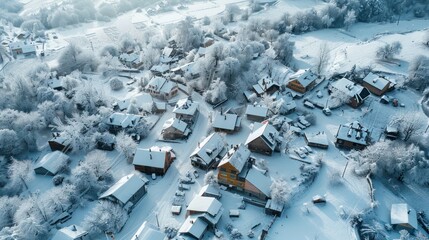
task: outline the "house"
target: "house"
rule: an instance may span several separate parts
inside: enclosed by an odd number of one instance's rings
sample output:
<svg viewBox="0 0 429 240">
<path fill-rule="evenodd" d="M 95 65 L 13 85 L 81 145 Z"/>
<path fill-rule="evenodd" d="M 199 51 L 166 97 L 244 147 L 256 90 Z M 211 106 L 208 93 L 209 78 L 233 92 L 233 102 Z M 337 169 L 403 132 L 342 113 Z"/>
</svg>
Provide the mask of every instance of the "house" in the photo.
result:
<svg viewBox="0 0 429 240">
<path fill-rule="evenodd" d="M 372 93 L 378 96 L 382 96 L 383 95 L 392 88 L 394 84 L 392 83 L 387 79 L 379 76 L 370 72 L 363 80 L 362 85 L 366 88 Z"/>
<path fill-rule="evenodd" d="M 328 88 L 330 93 L 333 93 L 334 91 L 338 91 L 345 95 L 349 97 L 349 99 L 348 104 L 353 107 L 356 108 L 362 104 L 363 104 L 365 100 L 370 94 L 370 92 L 366 88 L 356 84 L 349 80 L 345 78 L 341 78 L 343 79 L 338 80 L 331 84 L 330 84 Z"/>
<path fill-rule="evenodd" d="M 119 55 L 119 61 L 124 65 L 130 68 L 136 68 L 136 69 L 140 68 L 143 64 L 143 62 L 141 58 L 141 54 L 138 52 L 133 52 L 129 53 L 123 53 Z"/>
<path fill-rule="evenodd" d="M 266 204 L 265 207 L 265 214 L 270 215 L 274 215 L 278 217 L 281 217 L 281 214 L 284 208 L 284 204 L 282 204 L 272 200 L 273 199 L 269 199 Z"/>
<path fill-rule="evenodd" d="M 246 165 L 250 164 L 250 156 L 251 152 L 247 148 L 247 147 L 242 144 L 236 145 L 230 149 L 220 162 L 218 166 L 218 180 L 219 184 L 231 187 L 238 190 L 243 191 L 245 186 L 245 179 L 248 169 Z"/>
<path fill-rule="evenodd" d="M 201 218 L 198 217 L 188 216 L 178 231 L 178 240 L 193 240 L 198 239 L 196 240 L 201 240 L 206 232 L 208 227 L 208 223 Z"/>
<path fill-rule="evenodd" d="M 70 146 L 70 140 L 67 139 L 64 133 L 56 132 L 54 132 L 52 133 L 53 137 L 48 142 L 49 145 L 51 149 L 51 151 L 57 151 L 66 152 L 72 150 Z"/>
<path fill-rule="evenodd" d="M 229 113 L 223 113 L 222 108 L 220 112 L 215 111 L 212 124 L 212 126 L 216 132 L 224 132 L 231 133 L 237 131 L 241 128 L 241 116 L 240 118 L 237 114 Z"/>
<path fill-rule="evenodd" d="M 178 100 L 173 110 L 173 114 L 174 113 L 176 118 L 191 124 L 193 124 L 198 114 L 198 102 L 194 102 L 190 97 L 186 98 L 185 98 Z"/>
<path fill-rule="evenodd" d="M 219 200 L 220 199 L 222 195 L 217 187 L 212 186 L 214 185 L 208 184 L 204 186 L 200 189 L 200 191 L 198 195 L 205 197 L 211 197 L 215 198 Z"/>
<path fill-rule="evenodd" d="M 129 108 L 130 104 L 135 104 L 141 112 L 142 111 L 150 113 L 154 110 L 155 104 L 151 95 L 147 93 L 141 93 L 136 95 L 131 98 L 129 98 L 115 102 L 114 104 L 114 108 L 118 107 L 118 110 L 123 111 Z"/>
<path fill-rule="evenodd" d="M 161 133 L 163 137 L 163 139 L 167 140 L 182 139 L 187 138 L 191 132 L 191 129 L 189 128 L 187 123 L 176 118 L 169 118 L 164 124 Z"/>
<path fill-rule="evenodd" d="M 311 90 L 312 89 L 319 83 L 324 80 L 322 78 L 308 69 L 300 69 L 302 70 L 298 70 L 295 74 L 291 75 L 287 84 L 287 87 L 299 93 L 303 94 Z"/>
<path fill-rule="evenodd" d="M 138 115 L 130 114 L 116 112 L 110 115 L 110 116 L 105 122 L 109 127 L 109 131 L 115 134 L 120 131 L 129 128 L 134 127 L 138 125 L 142 119 L 142 116 Z"/>
<path fill-rule="evenodd" d="M 401 229 L 405 229 L 412 232 L 413 231 L 418 228 L 417 217 L 416 211 L 414 209 L 410 208 L 408 204 L 404 203 L 399 203 L 401 204 L 392 204 L 391 209 L 390 218 L 391 216 L 391 223 L 395 228 L 399 230 Z"/>
<path fill-rule="evenodd" d="M 175 155 L 170 147 L 162 147 L 162 148 L 154 146 L 148 149 L 137 148 L 134 156 L 133 163 L 135 169 L 144 173 L 149 174 L 155 173 L 157 175 L 164 175 L 174 160 L 175 159 Z"/>
<path fill-rule="evenodd" d="M 196 195 L 189 204 L 187 208 L 186 217 L 191 216 L 197 216 L 201 218 L 207 222 L 209 226 L 214 227 L 219 221 L 222 215 L 223 211 L 222 204 L 216 199 L 217 198 L 200 196 Z"/>
<path fill-rule="evenodd" d="M 50 78 L 48 81 L 47 85 L 51 88 L 55 90 L 59 91 L 63 90 L 64 86 L 63 79 L 61 78 L 57 78 L 53 77 L 55 78 Z"/>
<path fill-rule="evenodd" d="M 53 240 L 83 240 L 90 239 L 87 237 L 88 233 L 88 232 L 84 230 L 83 229 L 83 228 L 74 224 L 67 227 L 62 228 L 58 230 L 52 239 Z"/>
<path fill-rule="evenodd" d="M 370 144 L 371 139 L 370 138 L 370 131 L 366 128 L 361 125 L 357 120 L 348 124 L 340 125 L 336 135 L 336 145 L 340 147 L 351 149 L 355 149 L 359 150 L 363 149 Z"/>
<path fill-rule="evenodd" d="M 179 57 L 176 48 L 170 47 L 165 47 L 163 50 L 162 54 L 160 58 L 160 62 L 163 64 L 171 64 L 176 62 L 179 61 Z"/>
<path fill-rule="evenodd" d="M 200 74 L 196 65 L 195 62 L 192 62 L 176 67 L 170 70 L 172 72 L 178 75 L 184 76 L 188 76 L 192 79 L 198 78 L 200 75 Z"/>
<path fill-rule="evenodd" d="M 170 66 L 166 64 L 159 64 L 161 65 L 156 65 L 152 66 L 150 70 L 153 74 L 155 76 L 161 77 L 162 76 L 167 73 L 170 69 Z"/>
<path fill-rule="evenodd" d="M 159 228 L 145 221 L 139 228 L 136 233 L 135 233 L 131 239 L 132 240 L 166 240 L 168 239 L 165 233 L 161 231 L 160 230 Z"/>
<path fill-rule="evenodd" d="M 27 57 L 31 57 L 36 56 L 36 47 L 33 43 L 29 43 L 25 41 L 17 41 L 9 44 L 9 47 L 13 57 L 15 58 L 20 55 Z"/>
<path fill-rule="evenodd" d="M 68 164 L 67 163 L 69 159 L 69 157 L 65 154 L 59 151 L 54 151 L 45 155 L 41 160 L 37 162 L 34 168 L 35 174 L 55 176 L 61 169 L 63 167 Z"/>
<path fill-rule="evenodd" d="M 225 147 L 224 139 L 217 133 L 213 133 L 206 137 L 200 144 L 199 142 L 197 147 L 190 156 L 191 163 L 194 167 L 198 167 L 205 170 L 209 169 L 216 163 L 216 159 L 222 154 Z"/>
<path fill-rule="evenodd" d="M 247 107 L 245 113 L 246 116 L 248 120 L 256 122 L 261 122 L 267 119 L 268 117 L 268 113 L 269 109 L 267 107 L 260 105 L 247 105 Z"/>
<path fill-rule="evenodd" d="M 138 175 L 133 173 L 123 177 L 112 186 L 99 197 L 100 200 L 108 200 L 118 204 L 128 211 L 130 211 L 134 206 L 146 193 L 146 186 L 148 182 L 147 178 L 143 178 Z"/>
<path fill-rule="evenodd" d="M 175 96 L 178 92 L 178 88 L 177 84 L 162 77 L 155 77 L 150 80 L 150 81 L 146 87 L 145 86 L 145 91 L 154 97 L 160 98 L 161 99 L 168 100 Z"/>
<path fill-rule="evenodd" d="M 277 146 L 277 142 L 278 132 L 273 126 L 268 123 L 268 121 L 263 121 L 265 122 L 259 123 L 255 122 L 252 131 L 249 135 L 245 143 L 251 151 L 257 152 L 268 155 L 271 155 Z"/>
<path fill-rule="evenodd" d="M 255 168 L 255 166 L 252 166 L 249 170 L 246 176 L 245 180 L 244 191 L 251 196 L 255 197 L 262 200 L 266 200 L 271 197 L 270 196 L 271 191 L 270 189 L 272 182 L 270 178 L 262 173 L 261 171 Z"/>
<path fill-rule="evenodd" d="M 386 138 L 392 140 L 396 140 L 399 136 L 399 130 L 396 126 L 392 125 L 388 125 L 385 130 Z"/>
<path fill-rule="evenodd" d="M 268 77 L 263 77 L 265 78 L 260 79 L 257 84 L 253 85 L 253 89 L 255 93 L 259 96 L 261 96 L 264 94 L 268 94 L 270 95 L 279 90 L 280 86 L 277 82 L 273 81 L 272 79 Z"/>
<path fill-rule="evenodd" d="M 315 147 L 319 148 L 326 149 L 329 147 L 328 139 L 325 133 L 323 132 L 317 132 L 319 133 L 315 134 L 304 133 L 304 138 L 308 146 Z"/>
</svg>

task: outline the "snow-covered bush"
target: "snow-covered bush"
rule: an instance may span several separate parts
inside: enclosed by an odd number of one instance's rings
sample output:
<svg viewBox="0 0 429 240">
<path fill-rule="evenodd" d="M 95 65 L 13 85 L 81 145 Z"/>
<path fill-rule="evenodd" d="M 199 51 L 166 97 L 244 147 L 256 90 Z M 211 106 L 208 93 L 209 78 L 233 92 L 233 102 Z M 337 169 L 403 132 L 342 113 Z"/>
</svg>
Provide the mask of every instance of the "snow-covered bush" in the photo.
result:
<svg viewBox="0 0 429 240">
<path fill-rule="evenodd" d="M 277 203 L 280 204 L 285 204 L 290 196 L 289 197 L 290 191 L 289 187 L 287 183 L 284 179 L 275 179 L 272 183 L 270 187 L 271 192 L 270 192 L 272 200 Z"/>
<path fill-rule="evenodd" d="M 189 17 L 188 17 L 184 20 L 183 20 L 177 24 L 176 29 L 175 38 L 177 42 L 178 45 L 183 48 L 184 51 L 188 51 L 194 48 L 199 47 L 203 40 L 203 36 L 202 32 L 199 28 L 195 27 L 191 18 Z"/>
<path fill-rule="evenodd" d="M 69 44 L 62 52 L 58 59 L 58 65 L 56 69 L 59 75 L 66 75 L 76 70 L 91 72 L 95 71 L 98 67 L 99 63 L 92 53 L 87 50 L 82 49 L 74 44 Z"/>
<path fill-rule="evenodd" d="M 214 171 L 210 171 L 206 173 L 204 179 L 204 184 L 207 185 L 218 186 L 218 180 L 217 175 Z"/>
<path fill-rule="evenodd" d="M 388 60 L 393 59 L 394 56 L 399 54 L 401 52 L 402 48 L 402 46 L 400 42 L 396 41 L 390 44 L 385 44 L 385 45 L 378 48 L 376 54 L 377 58 L 384 60 Z"/>
<path fill-rule="evenodd" d="M 100 56 L 103 57 L 109 56 L 111 57 L 115 57 L 119 55 L 119 52 L 116 46 L 112 45 L 108 45 L 104 46 L 100 52 Z"/>
<path fill-rule="evenodd" d="M 417 57 L 410 63 L 409 70 L 409 75 L 408 77 L 409 81 L 407 84 L 412 87 L 418 89 L 422 91 L 429 86 L 429 57 L 428 57 L 421 55 Z"/>
<path fill-rule="evenodd" d="M 4 155 L 8 156 L 12 155 L 16 155 L 20 153 L 24 150 L 23 142 L 22 141 L 14 130 L 6 129 L 0 129 L 0 152 Z"/>
<path fill-rule="evenodd" d="M 109 83 L 111 90 L 116 91 L 120 90 L 124 88 L 124 85 L 122 81 L 116 77 L 111 79 L 110 79 Z"/>
<path fill-rule="evenodd" d="M 342 184 L 343 182 L 343 178 L 342 180 L 341 173 L 338 171 L 332 171 L 334 172 L 330 172 L 329 177 L 329 181 L 330 185 L 334 186 L 338 186 Z"/>
<path fill-rule="evenodd" d="M 116 233 L 120 231 L 125 224 L 129 217 L 127 211 L 123 209 L 120 205 L 113 203 L 109 201 L 103 201 L 99 202 L 86 217 L 83 222 L 83 225 L 90 235 L 94 236 L 98 234 L 109 232 Z"/>
</svg>

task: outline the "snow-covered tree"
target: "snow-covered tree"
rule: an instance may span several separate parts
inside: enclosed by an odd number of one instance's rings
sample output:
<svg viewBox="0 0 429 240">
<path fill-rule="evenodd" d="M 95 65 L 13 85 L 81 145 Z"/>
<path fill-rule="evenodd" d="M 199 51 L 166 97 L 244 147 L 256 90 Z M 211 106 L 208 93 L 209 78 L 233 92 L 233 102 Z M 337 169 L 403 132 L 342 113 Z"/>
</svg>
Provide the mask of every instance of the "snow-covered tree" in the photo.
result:
<svg viewBox="0 0 429 240">
<path fill-rule="evenodd" d="M 131 137 L 123 132 L 120 132 L 116 137 L 117 141 L 116 148 L 120 153 L 124 154 L 125 158 L 126 158 L 128 163 L 132 163 L 134 156 L 135 151 L 138 145 L 137 144 Z"/>
<path fill-rule="evenodd" d="M 100 56 L 103 57 L 109 56 L 111 57 L 115 57 L 119 55 L 119 51 L 116 46 L 112 45 L 108 45 L 104 46 L 100 52 Z"/>
<path fill-rule="evenodd" d="M 18 223 L 13 229 L 13 236 L 17 239 L 28 239 L 41 240 L 46 239 L 48 232 L 49 227 L 47 222 L 43 221 L 40 219 L 33 216 L 29 216 L 31 217 L 24 218 L 20 221 Z"/>
<path fill-rule="evenodd" d="M 420 89 L 421 91 L 425 89 L 429 86 L 429 57 L 421 55 L 411 61 L 409 68 L 409 74 L 408 78 L 409 80 L 408 85 L 409 85 L 417 89 Z"/>
<path fill-rule="evenodd" d="M 48 190 L 42 195 L 39 196 L 39 205 L 43 210 L 47 217 L 50 218 L 54 216 L 55 214 L 65 212 L 71 205 L 77 201 L 76 192 L 75 186 L 70 184 L 65 184 L 65 185 L 54 187 Z"/>
<path fill-rule="evenodd" d="M 128 218 L 127 211 L 123 209 L 120 205 L 113 203 L 109 201 L 102 201 L 97 204 L 87 216 L 84 220 L 83 225 L 90 235 L 94 235 L 109 232 L 116 233 L 120 231 L 125 224 Z"/>
<path fill-rule="evenodd" d="M 21 139 L 19 139 L 17 134 L 14 130 L 6 129 L 0 129 L 0 151 L 2 154 L 7 156 L 14 155 L 21 153 L 24 149 L 23 143 Z"/>
<path fill-rule="evenodd" d="M 194 48 L 195 48 L 199 47 L 202 42 L 203 38 L 203 36 L 201 30 L 193 25 L 193 20 L 189 17 L 188 17 L 184 20 L 183 20 L 177 24 L 175 37 L 178 45 L 183 48 L 184 51 L 188 51 Z"/>
<path fill-rule="evenodd" d="M 159 59 L 161 55 L 159 49 L 157 49 L 149 45 L 145 48 L 143 50 L 142 57 L 143 61 L 143 65 L 144 69 L 149 69 L 153 66 L 159 63 Z"/>
<path fill-rule="evenodd" d="M 292 61 L 293 57 L 294 42 L 289 41 L 291 35 L 287 34 L 283 34 L 278 37 L 277 41 L 273 44 L 273 48 L 276 54 L 279 61 L 285 65 L 287 65 Z"/>
<path fill-rule="evenodd" d="M 270 187 L 271 193 L 271 197 L 273 201 L 279 204 L 284 204 L 286 203 L 290 193 L 290 190 L 288 185 L 286 181 L 285 180 L 280 178 L 281 179 L 275 179 L 272 183 Z"/>
<path fill-rule="evenodd" d="M 218 186 L 218 180 L 217 175 L 214 171 L 210 171 L 206 173 L 204 179 L 204 184 L 207 185 Z"/>
<path fill-rule="evenodd" d="M 333 109 L 341 106 L 347 103 L 349 103 L 350 99 L 350 96 L 343 92 L 342 91 L 334 90 L 330 95 L 328 100 L 327 107 L 331 109 Z"/>
<path fill-rule="evenodd" d="M 385 45 L 378 48 L 376 54 L 377 57 L 382 60 L 389 60 L 393 59 L 394 56 L 400 54 L 400 53 L 402 49 L 402 45 L 400 42 L 396 41 L 390 44 L 385 44 Z"/>
<path fill-rule="evenodd" d="M 115 77 L 111 79 L 110 79 L 109 83 L 111 90 L 116 91 L 120 90 L 124 88 L 124 84 L 123 83 L 119 78 Z"/>
<path fill-rule="evenodd" d="M 238 76 L 239 76 L 240 72 L 240 62 L 235 58 L 231 57 L 227 57 L 225 60 L 220 63 L 220 68 L 219 73 L 221 77 L 221 79 L 225 82 L 227 86 L 229 91 L 228 92 L 232 94 L 235 94 L 234 90 L 234 85 Z"/>
<path fill-rule="evenodd" d="M 270 29 L 265 32 L 265 39 L 271 43 L 271 44 L 275 41 L 276 41 L 279 36 L 279 32 L 278 31 L 273 29 Z"/>
<path fill-rule="evenodd" d="M 209 102 L 210 103 L 217 103 L 221 101 L 226 99 L 227 87 L 225 83 L 225 82 L 219 80 L 221 79 L 215 79 L 217 80 L 213 80 L 208 90 L 203 93 L 203 94 L 205 101 Z"/>
<path fill-rule="evenodd" d="M 137 45 L 137 43 L 135 39 L 129 34 L 123 34 L 120 39 L 119 47 L 120 51 L 125 53 L 134 51 L 136 49 Z"/>
<path fill-rule="evenodd" d="M 9 181 L 7 187 L 7 188 L 13 196 L 13 194 L 20 193 L 24 187 L 28 190 L 28 183 L 31 179 L 33 176 L 33 171 L 31 161 L 27 160 L 19 160 L 13 159 L 12 162 L 9 167 L 8 171 Z"/>
<path fill-rule="evenodd" d="M 229 23 L 234 21 L 236 17 L 241 11 L 239 7 L 235 4 L 229 4 L 225 7 L 224 16 L 224 22 Z"/>
<path fill-rule="evenodd" d="M 137 103 L 135 99 L 132 99 L 130 102 L 129 107 L 128 105 L 127 113 L 132 114 L 139 114 L 139 107 L 138 109 Z"/>
<path fill-rule="evenodd" d="M 316 71 L 319 75 L 320 74 L 324 71 L 328 64 L 330 56 L 330 50 L 327 44 L 325 43 L 324 43 L 320 45 L 319 52 L 316 58 Z"/>
<path fill-rule="evenodd" d="M 95 71 L 99 64 L 98 60 L 95 57 L 92 52 L 83 49 L 72 43 L 65 48 L 61 53 L 60 57 L 58 59 L 58 65 L 56 69 L 60 75 L 66 75 L 76 70 L 91 72 Z"/>
<path fill-rule="evenodd" d="M 2 217 L 0 219 L 0 229 L 3 229 L 4 227 L 11 226 L 13 223 L 13 216 L 14 214 L 17 210 L 21 201 L 19 197 L 13 197 L 4 196 L 0 197 L 0 213 Z"/>
<path fill-rule="evenodd" d="M 355 23 L 357 19 L 356 18 L 356 12 L 354 10 L 350 10 L 350 12 L 349 10 L 345 16 L 344 21 L 344 25 L 346 29 L 347 31 L 351 25 Z"/>
<path fill-rule="evenodd" d="M 90 115 L 97 113 L 100 106 L 107 106 L 109 105 L 109 101 L 106 95 L 95 86 L 89 83 L 84 83 L 80 84 L 75 90 L 75 94 L 73 98 L 79 110 L 83 110 L 88 112 Z"/>
</svg>

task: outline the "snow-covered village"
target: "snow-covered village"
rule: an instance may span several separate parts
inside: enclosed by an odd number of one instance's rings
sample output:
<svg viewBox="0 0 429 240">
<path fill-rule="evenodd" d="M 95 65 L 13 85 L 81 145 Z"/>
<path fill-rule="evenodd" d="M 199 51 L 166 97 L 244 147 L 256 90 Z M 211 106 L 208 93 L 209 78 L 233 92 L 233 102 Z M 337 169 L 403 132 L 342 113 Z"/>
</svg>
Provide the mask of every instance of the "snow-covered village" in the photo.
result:
<svg viewBox="0 0 429 240">
<path fill-rule="evenodd" d="M 242 239 L 273 240 L 429 240 L 429 0 L 38 0 L 0 0 L 0 240 L 235 240 Z"/>
</svg>

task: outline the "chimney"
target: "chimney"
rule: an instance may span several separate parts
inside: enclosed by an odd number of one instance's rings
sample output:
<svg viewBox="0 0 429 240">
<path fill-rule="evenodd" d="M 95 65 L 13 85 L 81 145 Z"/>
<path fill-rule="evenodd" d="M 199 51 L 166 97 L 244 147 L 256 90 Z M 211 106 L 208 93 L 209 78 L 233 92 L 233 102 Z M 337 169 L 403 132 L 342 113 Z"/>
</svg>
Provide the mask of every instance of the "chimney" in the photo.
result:
<svg viewBox="0 0 429 240">
<path fill-rule="evenodd" d="M 228 119 L 227 118 L 226 114 L 225 116 L 224 114 L 224 120 Z"/>
<path fill-rule="evenodd" d="M 71 231 L 72 230 L 73 231 L 77 231 L 77 229 L 75 225 L 72 225 Z"/>
<path fill-rule="evenodd" d="M 111 116 L 109 119 L 110 123 L 114 122 L 113 121 L 113 118 Z"/>
<path fill-rule="evenodd" d="M 152 155 L 150 153 L 150 159 L 152 159 Z"/>
</svg>

